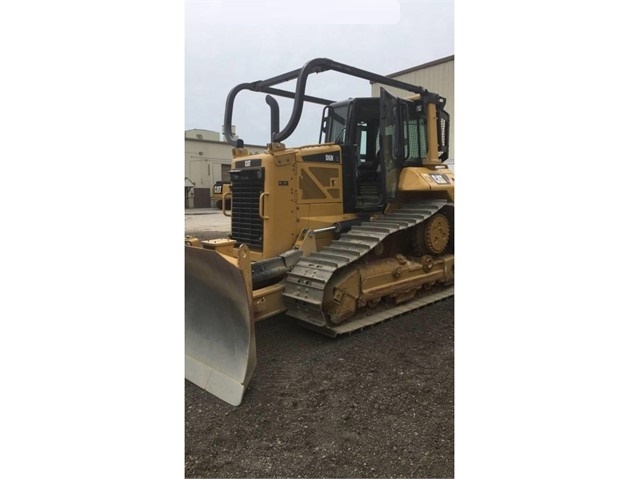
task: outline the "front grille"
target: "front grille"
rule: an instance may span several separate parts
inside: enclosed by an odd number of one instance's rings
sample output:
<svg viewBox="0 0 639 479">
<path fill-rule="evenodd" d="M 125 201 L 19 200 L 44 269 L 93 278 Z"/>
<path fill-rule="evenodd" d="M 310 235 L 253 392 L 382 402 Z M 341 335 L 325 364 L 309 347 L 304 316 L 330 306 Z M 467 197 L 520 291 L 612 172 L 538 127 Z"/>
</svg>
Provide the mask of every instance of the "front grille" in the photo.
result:
<svg viewBox="0 0 639 479">
<path fill-rule="evenodd" d="M 264 168 L 259 167 L 234 170 L 230 171 L 232 186 L 232 209 L 231 238 L 235 240 L 240 244 L 245 244 L 253 248 L 263 249 L 263 222 L 259 215 L 259 198 L 264 189 Z"/>
</svg>

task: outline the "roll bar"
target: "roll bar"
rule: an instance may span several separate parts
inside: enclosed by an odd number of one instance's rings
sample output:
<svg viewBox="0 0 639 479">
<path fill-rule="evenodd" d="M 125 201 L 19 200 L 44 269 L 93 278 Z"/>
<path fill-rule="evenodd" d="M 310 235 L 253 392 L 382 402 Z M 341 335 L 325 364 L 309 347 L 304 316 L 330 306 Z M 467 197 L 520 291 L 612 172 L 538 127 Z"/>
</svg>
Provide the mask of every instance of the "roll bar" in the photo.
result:
<svg viewBox="0 0 639 479">
<path fill-rule="evenodd" d="M 243 144 L 242 139 L 234 140 L 231 128 L 233 107 L 236 95 L 243 90 L 267 93 L 266 101 L 271 109 L 271 142 L 281 142 L 291 135 L 299 123 L 301 116 L 304 102 L 328 105 L 335 102 L 326 99 L 305 95 L 307 78 L 312 73 L 319 73 L 330 70 L 389 86 L 424 95 L 438 96 L 419 86 L 413 85 L 360 69 L 325 58 L 316 58 L 306 63 L 302 68 L 285 73 L 266 80 L 262 80 L 250 83 L 243 83 L 233 88 L 227 96 L 224 118 L 224 133 L 227 142 L 236 147 Z M 283 129 L 279 131 L 279 107 L 276 100 L 271 95 L 295 99 L 290 119 Z M 272 86 L 295 79 L 297 78 L 296 88 L 294 92 L 274 88 Z"/>
</svg>

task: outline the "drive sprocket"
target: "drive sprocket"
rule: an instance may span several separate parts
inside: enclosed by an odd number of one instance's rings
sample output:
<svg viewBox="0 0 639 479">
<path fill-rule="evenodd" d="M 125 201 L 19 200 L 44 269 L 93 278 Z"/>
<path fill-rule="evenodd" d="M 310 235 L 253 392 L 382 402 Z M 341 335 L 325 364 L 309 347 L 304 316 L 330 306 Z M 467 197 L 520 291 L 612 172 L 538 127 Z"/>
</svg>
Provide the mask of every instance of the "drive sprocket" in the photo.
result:
<svg viewBox="0 0 639 479">
<path fill-rule="evenodd" d="M 413 243 L 416 253 L 420 255 L 429 254 L 437 255 L 444 252 L 450 240 L 450 224 L 448 219 L 444 214 L 436 213 L 425 222 L 417 226 Z"/>
</svg>

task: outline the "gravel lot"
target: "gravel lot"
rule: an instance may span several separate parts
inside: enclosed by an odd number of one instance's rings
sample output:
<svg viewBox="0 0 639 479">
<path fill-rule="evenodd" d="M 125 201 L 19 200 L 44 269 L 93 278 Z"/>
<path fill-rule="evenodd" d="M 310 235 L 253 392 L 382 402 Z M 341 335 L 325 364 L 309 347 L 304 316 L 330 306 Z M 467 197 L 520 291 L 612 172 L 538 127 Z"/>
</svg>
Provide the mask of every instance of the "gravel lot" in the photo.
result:
<svg viewBox="0 0 639 479">
<path fill-rule="evenodd" d="M 294 319 L 282 315 L 257 323 L 256 334 L 258 364 L 240 407 L 232 407 L 185 380 L 185 477 L 453 477 L 454 471 L 454 298 L 443 301 L 348 336 L 330 339 L 300 327 Z M 198 232 L 196 221 L 209 223 L 218 215 L 202 215 L 199 219 L 187 218 L 187 233 L 206 239 L 226 235 L 208 227 Z"/>
</svg>

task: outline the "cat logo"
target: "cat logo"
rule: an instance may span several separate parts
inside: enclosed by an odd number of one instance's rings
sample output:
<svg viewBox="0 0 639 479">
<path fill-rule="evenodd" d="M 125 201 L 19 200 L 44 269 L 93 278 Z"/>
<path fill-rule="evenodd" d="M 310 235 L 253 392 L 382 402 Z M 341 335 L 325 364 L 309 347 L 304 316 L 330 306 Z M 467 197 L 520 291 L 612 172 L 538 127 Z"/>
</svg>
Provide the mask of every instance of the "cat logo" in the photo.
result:
<svg viewBox="0 0 639 479">
<path fill-rule="evenodd" d="M 330 154 L 331 155 L 327 154 L 325 155 L 326 161 L 327 162 L 335 162 L 334 155 Z"/>
<path fill-rule="evenodd" d="M 430 174 L 429 176 L 438 184 L 449 184 L 448 178 L 444 175 L 440 174 Z"/>
</svg>

